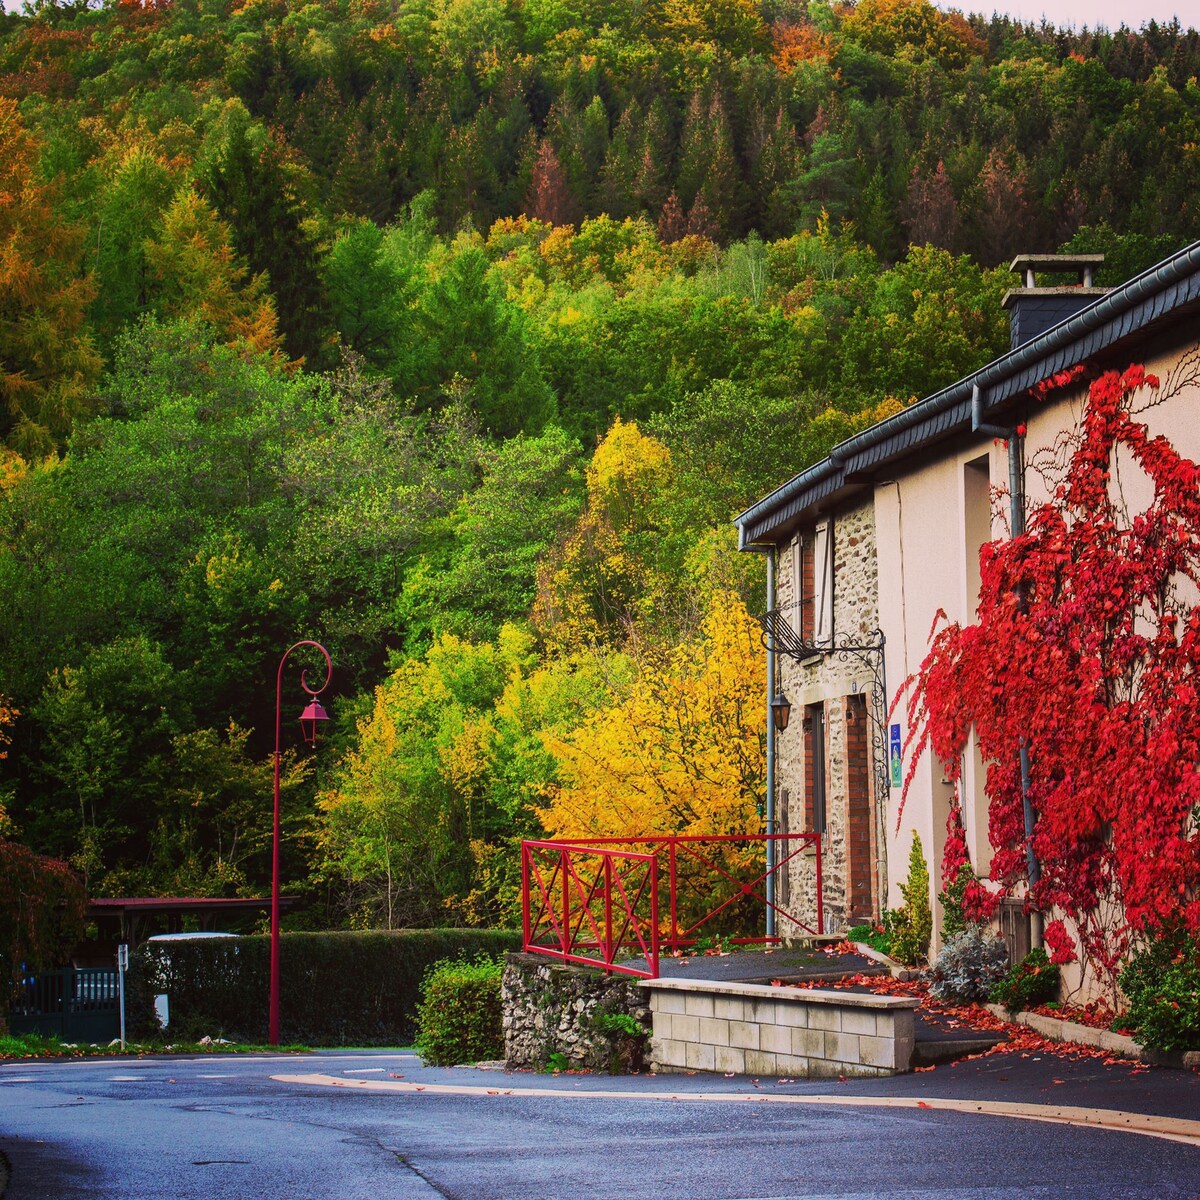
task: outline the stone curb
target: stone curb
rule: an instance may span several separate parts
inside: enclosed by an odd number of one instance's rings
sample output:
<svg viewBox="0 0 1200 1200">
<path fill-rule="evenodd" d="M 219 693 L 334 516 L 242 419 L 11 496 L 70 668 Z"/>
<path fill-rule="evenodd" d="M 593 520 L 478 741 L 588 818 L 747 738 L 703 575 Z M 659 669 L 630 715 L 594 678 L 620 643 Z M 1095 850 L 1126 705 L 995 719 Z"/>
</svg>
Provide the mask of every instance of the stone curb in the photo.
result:
<svg viewBox="0 0 1200 1200">
<path fill-rule="evenodd" d="M 919 978 L 920 974 L 919 970 L 906 967 L 868 945 L 864 943 L 851 942 L 857 953 L 888 968 L 893 978 L 902 981 L 909 981 Z"/>
<path fill-rule="evenodd" d="M 1012 1014 L 1001 1004 L 987 1004 L 986 1009 L 999 1019 L 1031 1028 L 1043 1036 L 1058 1041 L 1092 1046 L 1122 1057 L 1151 1062 L 1162 1061 L 1161 1057 L 1149 1051 L 1131 1037 L 1036 1013 L 1024 1011 Z M 1200 1065 L 1200 1052 L 1190 1052 L 1183 1056 L 1183 1066 Z"/>
<path fill-rule="evenodd" d="M 840 990 L 781 987 L 737 981 L 721 981 L 666 978 L 638 980 L 638 986 L 648 990 L 691 992 L 745 997 L 758 1000 L 777 1000 L 788 1002 L 888 1010 L 919 1008 L 920 1001 L 914 997 L 898 997 L 868 993 L 856 993 Z"/>
</svg>

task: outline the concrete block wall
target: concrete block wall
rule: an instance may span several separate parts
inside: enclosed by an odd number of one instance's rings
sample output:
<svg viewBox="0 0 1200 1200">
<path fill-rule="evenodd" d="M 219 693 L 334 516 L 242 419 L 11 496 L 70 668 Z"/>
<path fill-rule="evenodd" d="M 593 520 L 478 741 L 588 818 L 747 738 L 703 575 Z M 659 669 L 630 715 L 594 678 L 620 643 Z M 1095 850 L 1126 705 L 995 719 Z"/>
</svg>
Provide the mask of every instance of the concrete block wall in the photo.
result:
<svg viewBox="0 0 1200 1200">
<path fill-rule="evenodd" d="M 643 981 L 640 986 L 648 991 L 653 1023 L 652 1066 L 662 1072 L 688 1070 L 805 1077 L 886 1076 L 908 1071 L 913 1053 L 915 999 L 836 991 L 714 981 L 660 979 Z"/>
</svg>

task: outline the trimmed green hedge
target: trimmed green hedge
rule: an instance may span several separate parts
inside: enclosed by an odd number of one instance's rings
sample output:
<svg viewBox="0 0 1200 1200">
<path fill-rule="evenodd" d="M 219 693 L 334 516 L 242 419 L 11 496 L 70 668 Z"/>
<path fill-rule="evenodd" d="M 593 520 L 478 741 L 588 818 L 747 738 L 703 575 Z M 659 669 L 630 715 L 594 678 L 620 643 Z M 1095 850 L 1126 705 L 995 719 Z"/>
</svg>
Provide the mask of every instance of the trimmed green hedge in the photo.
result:
<svg viewBox="0 0 1200 1200">
<path fill-rule="evenodd" d="M 430 966 L 443 959 L 481 954 L 493 956 L 521 948 L 519 932 L 461 929 L 380 932 L 285 933 L 281 937 L 280 1042 L 314 1045 L 399 1045 L 412 1040 L 422 978 Z M 142 944 L 132 957 L 129 976 L 130 1016 L 136 1030 L 152 1027 L 153 995 L 166 992 L 170 1001 L 170 1034 L 183 1039 L 223 1036 L 236 1041 L 266 1042 L 268 1030 L 269 970 L 269 936 L 259 935 L 239 938 Z"/>
</svg>

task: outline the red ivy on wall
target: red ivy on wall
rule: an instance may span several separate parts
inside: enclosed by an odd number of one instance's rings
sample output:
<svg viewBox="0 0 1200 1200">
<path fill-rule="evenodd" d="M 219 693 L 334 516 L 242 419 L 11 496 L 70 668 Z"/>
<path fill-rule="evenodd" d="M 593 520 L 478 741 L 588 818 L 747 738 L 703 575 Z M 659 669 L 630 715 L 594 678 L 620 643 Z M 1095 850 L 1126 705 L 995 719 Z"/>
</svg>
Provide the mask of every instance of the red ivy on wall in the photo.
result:
<svg viewBox="0 0 1200 1200">
<path fill-rule="evenodd" d="M 1092 966 L 1112 979 L 1132 940 L 1178 924 L 1200 931 L 1200 468 L 1130 415 L 1133 396 L 1139 413 L 1165 398 L 1156 380 L 1134 365 L 1123 373 L 1110 372 L 1092 383 L 1080 428 L 1071 434 L 1067 469 L 1051 500 L 1030 512 L 1025 535 L 982 547 L 981 596 L 975 625 L 948 625 L 937 632 L 909 694 L 912 765 L 928 745 L 957 782 L 969 732 L 974 729 L 987 770 L 992 879 L 1006 890 L 1026 878 L 1026 846 L 1017 748 L 1023 736 L 1031 749 L 1031 799 L 1038 819 L 1032 842 L 1042 871 L 1032 899 L 1044 912 L 1055 908 L 1067 918 L 1047 925 L 1047 943 L 1057 961 L 1070 961 L 1077 943 Z M 1120 486 L 1134 464 L 1147 478 L 1153 496 L 1146 508 L 1127 512 Z M 1165 390 L 1174 393 L 1200 376 L 1200 354 L 1187 356 Z"/>
</svg>

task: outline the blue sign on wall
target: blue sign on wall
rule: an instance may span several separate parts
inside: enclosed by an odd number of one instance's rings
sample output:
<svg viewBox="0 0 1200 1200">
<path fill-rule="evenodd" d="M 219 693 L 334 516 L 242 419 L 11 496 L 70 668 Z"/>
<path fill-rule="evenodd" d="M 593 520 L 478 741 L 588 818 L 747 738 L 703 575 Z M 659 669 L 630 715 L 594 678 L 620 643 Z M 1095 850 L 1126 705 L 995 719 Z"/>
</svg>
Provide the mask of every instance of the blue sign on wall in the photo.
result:
<svg viewBox="0 0 1200 1200">
<path fill-rule="evenodd" d="M 890 783 L 891 787 L 901 787 L 903 782 L 902 771 L 902 750 L 901 727 L 899 723 L 890 725 L 889 738 L 889 755 Z"/>
</svg>

